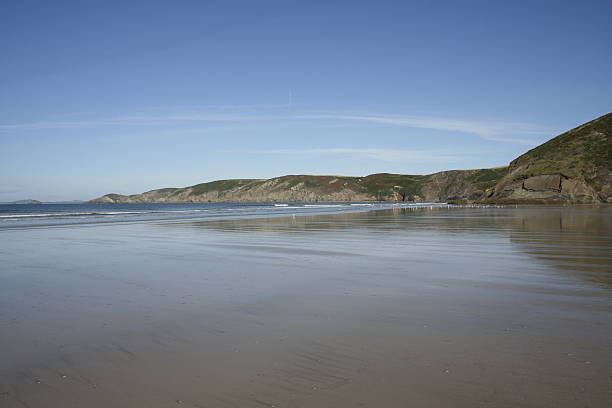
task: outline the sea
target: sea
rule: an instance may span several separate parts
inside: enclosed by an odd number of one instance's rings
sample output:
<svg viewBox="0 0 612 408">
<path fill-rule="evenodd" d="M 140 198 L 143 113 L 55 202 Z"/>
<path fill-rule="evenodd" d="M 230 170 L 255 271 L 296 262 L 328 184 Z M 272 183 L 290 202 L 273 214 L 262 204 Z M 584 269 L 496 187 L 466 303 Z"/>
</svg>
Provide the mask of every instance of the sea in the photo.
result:
<svg viewBox="0 0 612 408">
<path fill-rule="evenodd" d="M 76 203 L 62 204 L 0 204 L 0 228 L 28 227 L 76 224 L 113 223 L 120 222 L 190 220 L 203 219 L 276 217 L 354 212 L 400 208 L 443 207 L 448 205 L 444 203 L 405 203 L 383 202 L 341 203 L 291 203 L 153 203 L 107 204 Z"/>
</svg>

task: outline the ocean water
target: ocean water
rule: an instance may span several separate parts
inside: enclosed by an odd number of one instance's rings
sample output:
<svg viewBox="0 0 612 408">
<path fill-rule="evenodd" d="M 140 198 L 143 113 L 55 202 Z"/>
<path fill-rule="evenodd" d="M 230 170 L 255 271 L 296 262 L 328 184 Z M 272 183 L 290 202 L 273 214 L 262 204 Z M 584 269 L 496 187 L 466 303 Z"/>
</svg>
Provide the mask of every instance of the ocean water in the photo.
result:
<svg viewBox="0 0 612 408">
<path fill-rule="evenodd" d="M 434 203 L 399 203 L 377 202 L 375 203 L 162 203 L 140 204 L 91 204 L 87 203 L 69 204 L 0 204 L 0 228 L 45 226 L 56 225 L 146 221 L 181 220 L 202 218 L 209 219 L 229 218 L 270 217 L 337 213 L 367 211 L 374 209 L 381 209 L 440 206 L 446 206 L 446 204 Z"/>
<path fill-rule="evenodd" d="M 147 220 L 51 225 L 0 228 L 0 408 L 212 407 L 225 408 L 246 407 L 379 408 L 432 407 L 452 408 L 499 407 L 611 408 L 612 404 L 612 207 L 471 207 L 425 206 L 351 212 L 333 207 L 305 211 L 331 211 L 298 215 L 255 205 L 246 217 L 237 215 L 178 219 L 166 215 Z"/>
</svg>

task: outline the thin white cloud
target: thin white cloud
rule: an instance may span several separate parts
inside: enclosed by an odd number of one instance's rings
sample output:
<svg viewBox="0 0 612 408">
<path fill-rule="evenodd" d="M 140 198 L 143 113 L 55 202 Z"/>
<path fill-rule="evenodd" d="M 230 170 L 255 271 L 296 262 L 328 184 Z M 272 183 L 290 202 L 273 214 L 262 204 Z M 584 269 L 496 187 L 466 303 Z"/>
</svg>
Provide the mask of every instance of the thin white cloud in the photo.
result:
<svg viewBox="0 0 612 408">
<path fill-rule="evenodd" d="M 443 118 L 372 114 L 317 114 L 315 115 L 303 115 L 295 116 L 296 118 L 318 120 L 329 120 L 360 121 L 399 126 L 448 131 L 455 131 L 464 133 L 475 134 L 485 139 L 490 140 L 504 142 L 512 142 L 532 145 L 534 140 L 524 138 L 508 137 L 500 136 L 505 134 L 528 135 L 545 135 L 550 134 L 550 129 L 546 129 L 542 127 L 530 124 L 501 122 L 460 120 Z"/>
<path fill-rule="evenodd" d="M 167 110 L 153 109 L 141 114 L 127 115 L 91 120 L 64 120 L 0 125 L 0 131 L 34 130 L 96 128 L 118 126 L 168 126 L 199 122 L 204 124 L 221 123 L 231 124 L 244 123 L 278 123 L 282 122 L 289 123 L 298 121 L 305 122 L 329 122 L 346 123 L 365 122 L 374 124 L 457 132 L 476 135 L 484 139 L 495 141 L 534 145 L 540 140 L 534 140 L 532 136 L 553 135 L 551 129 L 527 123 L 484 120 L 479 121 L 436 117 L 364 113 L 360 112 L 309 111 L 278 105 L 251 105 L 249 106 L 214 106 L 194 108 L 171 109 Z"/>
</svg>

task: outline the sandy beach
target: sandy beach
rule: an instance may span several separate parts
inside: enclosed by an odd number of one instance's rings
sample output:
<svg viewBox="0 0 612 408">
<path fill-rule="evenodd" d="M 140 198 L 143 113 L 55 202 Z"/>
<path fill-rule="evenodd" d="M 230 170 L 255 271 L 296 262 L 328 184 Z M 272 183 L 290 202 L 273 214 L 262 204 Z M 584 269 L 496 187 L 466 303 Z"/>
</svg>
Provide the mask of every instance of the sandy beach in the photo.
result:
<svg viewBox="0 0 612 408">
<path fill-rule="evenodd" d="M 302 217 L 80 225 L 0 230 L 0 407 L 199 407 L 602 407 L 612 407 L 612 209 L 608 207 L 549 207 L 404 209 Z"/>
</svg>

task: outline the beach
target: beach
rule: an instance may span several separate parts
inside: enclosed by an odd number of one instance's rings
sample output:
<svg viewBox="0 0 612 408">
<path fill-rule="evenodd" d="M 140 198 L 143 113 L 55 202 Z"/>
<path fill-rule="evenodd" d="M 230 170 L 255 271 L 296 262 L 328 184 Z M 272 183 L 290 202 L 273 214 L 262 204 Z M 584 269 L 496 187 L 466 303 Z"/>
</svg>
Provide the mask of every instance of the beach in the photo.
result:
<svg viewBox="0 0 612 408">
<path fill-rule="evenodd" d="M 34 226 L 0 229 L 0 407 L 200 407 L 612 407 L 612 207 L 606 206 L 440 207 L 349 211 L 330 214 L 178 219 Z"/>
</svg>

